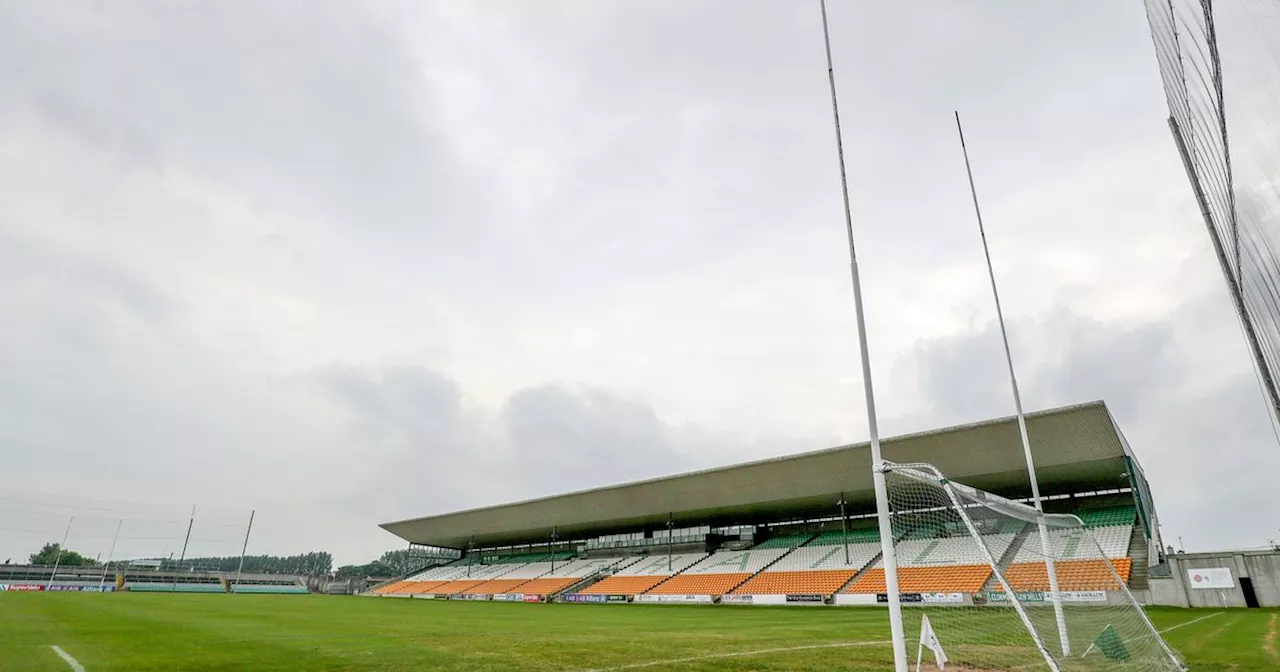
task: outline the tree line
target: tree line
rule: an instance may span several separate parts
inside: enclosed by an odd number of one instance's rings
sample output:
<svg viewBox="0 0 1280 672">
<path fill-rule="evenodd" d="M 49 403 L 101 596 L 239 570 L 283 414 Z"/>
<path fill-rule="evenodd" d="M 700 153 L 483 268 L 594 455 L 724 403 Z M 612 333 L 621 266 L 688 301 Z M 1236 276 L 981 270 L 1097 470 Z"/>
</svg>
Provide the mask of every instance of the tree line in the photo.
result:
<svg viewBox="0 0 1280 672">
<path fill-rule="evenodd" d="M 320 551 L 288 556 L 262 555 L 244 556 L 243 572 L 259 574 L 265 573 L 307 575 L 334 574 L 339 578 L 391 577 L 404 575 L 431 566 L 444 563 L 449 559 L 424 554 L 418 550 L 401 549 L 384 552 L 378 559 L 362 565 L 348 565 L 340 567 L 334 573 L 332 554 Z M 102 566 L 93 558 L 70 549 L 64 549 L 57 543 L 46 543 L 38 552 L 31 555 L 29 559 L 31 565 L 59 565 L 65 567 L 79 567 Z M 158 569 L 165 571 L 176 571 L 194 569 L 205 571 L 233 572 L 240 568 L 240 556 L 184 558 L 180 565 L 177 559 L 166 558 L 161 560 Z M 112 567 L 125 567 L 129 561 L 119 560 L 111 563 Z"/>
</svg>

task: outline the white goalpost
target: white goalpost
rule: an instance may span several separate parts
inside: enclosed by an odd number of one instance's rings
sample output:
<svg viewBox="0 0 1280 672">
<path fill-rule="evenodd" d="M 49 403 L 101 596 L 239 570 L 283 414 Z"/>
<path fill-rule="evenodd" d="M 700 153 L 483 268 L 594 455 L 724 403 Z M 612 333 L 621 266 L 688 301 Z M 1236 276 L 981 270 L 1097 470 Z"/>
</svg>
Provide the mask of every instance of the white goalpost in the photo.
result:
<svg viewBox="0 0 1280 672">
<path fill-rule="evenodd" d="M 1178 655 L 1165 643 L 1127 587 L 1128 557 L 1115 557 L 1117 545 L 1109 541 L 1110 555 L 1076 516 L 1053 514 L 951 481 L 932 465 L 883 463 L 899 583 L 908 604 L 917 604 L 909 621 L 922 623 L 919 632 L 906 635 L 918 653 L 930 649 L 949 665 L 982 669 L 1123 670 L 1179 671 L 1187 669 Z M 1051 585 L 1050 566 L 1057 574 Z M 951 589 L 934 593 L 941 585 Z"/>
</svg>

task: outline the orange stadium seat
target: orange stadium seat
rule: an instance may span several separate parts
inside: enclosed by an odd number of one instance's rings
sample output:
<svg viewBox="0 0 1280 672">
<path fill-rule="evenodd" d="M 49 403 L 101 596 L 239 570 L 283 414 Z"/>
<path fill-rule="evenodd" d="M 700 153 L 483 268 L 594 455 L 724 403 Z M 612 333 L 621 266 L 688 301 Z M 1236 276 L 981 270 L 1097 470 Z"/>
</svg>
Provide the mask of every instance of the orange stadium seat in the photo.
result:
<svg viewBox="0 0 1280 672">
<path fill-rule="evenodd" d="M 633 595 L 643 593 L 649 590 L 669 577 L 663 575 L 619 576 L 614 575 L 606 578 L 594 584 L 579 592 L 583 594 L 612 594 Z"/>
<path fill-rule="evenodd" d="M 1093 560 L 1060 560 L 1055 563 L 1055 568 L 1058 578 L 1059 589 L 1065 591 L 1114 590 L 1118 589 L 1115 578 L 1102 559 Z M 1014 563 L 1005 573 L 1006 580 L 1015 591 L 1046 591 L 1050 589 L 1045 563 Z M 1131 558 L 1114 558 L 1109 560 L 1123 581 L 1127 583 L 1131 572 L 1132 562 Z"/>
<path fill-rule="evenodd" d="M 764 572 L 755 576 L 740 587 L 734 590 L 733 594 L 755 594 L 759 595 L 780 594 L 815 594 L 830 595 L 835 593 L 857 573 L 854 569 L 838 569 L 836 570 L 821 570 Z"/>
<path fill-rule="evenodd" d="M 526 595 L 549 595 L 557 592 L 583 579 L 576 577 L 572 578 L 551 578 L 533 579 L 521 585 L 514 592 L 522 593 Z"/>
<path fill-rule="evenodd" d="M 951 566 L 902 567 L 898 568 L 899 590 L 904 593 L 945 592 L 978 593 L 992 573 L 990 567 L 983 565 L 953 565 Z M 885 577 L 883 568 L 871 568 L 843 592 L 848 593 L 886 593 Z"/>
<path fill-rule="evenodd" d="M 386 594 L 417 594 L 423 592 L 422 587 L 433 585 L 439 582 L 428 582 L 400 581 L 392 587 L 392 590 L 386 591 Z"/>
<path fill-rule="evenodd" d="M 667 594 L 724 595 L 750 577 L 751 573 L 729 573 L 727 574 L 684 574 L 673 576 L 667 581 L 646 592 L 649 594 Z"/>
<path fill-rule="evenodd" d="M 403 581 L 399 581 L 394 583 L 378 587 L 374 591 L 375 594 L 387 594 L 394 593 L 405 587 L 408 582 Z"/>
<path fill-rule="evenodd" d="M 483 582 L 483 580 L 475 579 L 462 580 L 448 581 L 431 588 L 431 593 L 438 594 L 454 594 L 461 593 Z"/>
<path fill-rule="evenodd" d="M 485 581 L 474 586 L 458 592 L 470 594 L 500 594 L 513 592 L 516 587 L 529 581 L 529 579 L 496 579 Z"/>
</svg>

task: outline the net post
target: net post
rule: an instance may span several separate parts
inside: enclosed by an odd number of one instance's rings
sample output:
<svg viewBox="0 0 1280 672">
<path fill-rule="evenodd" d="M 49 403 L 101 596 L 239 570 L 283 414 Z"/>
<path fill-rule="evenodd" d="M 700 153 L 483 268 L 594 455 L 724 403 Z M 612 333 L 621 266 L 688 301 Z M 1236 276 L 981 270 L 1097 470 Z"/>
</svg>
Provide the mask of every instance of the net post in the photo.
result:
<svg viewBox="0 0 1280 672">
<path fill-rule="evenodd" d="M 1021 603 L 999 569 L 997 561 L 992 555 L 955 493 L 953 484 L 931 465 L 928 467 L 933 471 L 976 544 L 992 568 L 993 573 L 1001 585 L 1022 622 L 1027 629 L 1046 664 L 1054 672 L 1061 672 L 1061 668 L 1047 648 Z"/>
<path fill-rule="evenodd" d="M 1168 645 L 1150 620 L 1143 607 L 1132 594 L 1124 580 L 1119 574 L 1096 540 L 1084 525 L 1083 521 L 1077 515 L 1065 513 L 1079 524 L 1104 560 L 1107 568 L 1127 600 L 1139 615 L 1144 625 L 1159 644 L 1161 649 L 1178 670 L 1185 672 L 1189 669 Z"/>
</svg>

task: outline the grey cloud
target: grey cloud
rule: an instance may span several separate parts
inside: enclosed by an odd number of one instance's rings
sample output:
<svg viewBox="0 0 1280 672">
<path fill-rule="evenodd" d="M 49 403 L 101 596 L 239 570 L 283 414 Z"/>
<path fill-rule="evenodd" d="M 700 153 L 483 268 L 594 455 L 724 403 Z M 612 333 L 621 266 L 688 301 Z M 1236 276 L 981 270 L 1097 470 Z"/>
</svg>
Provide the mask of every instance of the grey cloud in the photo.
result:
<svg viewBox="0 0 1280 672">
<path fill-rule="evenodd" d="M 1199 548 L 1263 545 L 1271 534 L 1266 513 L 1276 504 L 1268 473 L 1280 465 L 1266 407 L 1250 371 L 1243 344 L 1228 339 L 1240 339 L 1224 297 L 1216 292 L 1195 298 L 1182 309 L 1178 322 L 1208 324 L 1225 331 L 1225 376 L 1206 377 L 1189 350 L 1204 347 L 1197 333 L 1176 334 L 1171 323 L 1104 323 L 1059 307 L 1039 320 L 1013 320 L 1010 326 L 1018 373 L 1027 410 L 1098 399 L 1105 400 L 1146 470 L 1168 535 L 1186 535 L 1188 545 Z M 1013 405 L 997 325 L 993 322 L 954 337 L 920 344 L 902 370 L 912 369 L 930 421 L 961 422 L 1012 414 Z M 896 420 L 897 424 L 924 422 L 920 417 Z"/>
</svg>

